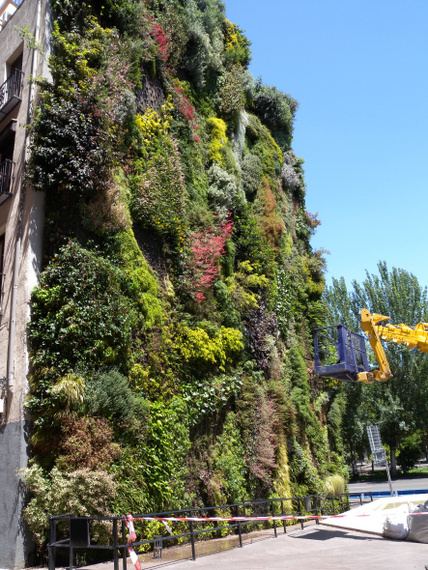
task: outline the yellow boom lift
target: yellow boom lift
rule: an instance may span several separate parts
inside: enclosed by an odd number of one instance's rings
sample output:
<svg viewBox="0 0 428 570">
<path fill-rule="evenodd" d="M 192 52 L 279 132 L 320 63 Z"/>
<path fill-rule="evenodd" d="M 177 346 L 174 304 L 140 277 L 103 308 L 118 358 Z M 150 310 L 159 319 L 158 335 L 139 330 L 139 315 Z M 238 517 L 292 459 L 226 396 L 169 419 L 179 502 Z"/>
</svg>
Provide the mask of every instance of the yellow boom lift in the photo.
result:
<svg viewBox="0 0 428 570">
<path fill-rule="evenodd" d="M 366 334 L 377 360 L 379 369 L 375 370 L 369 369 L 364 336 L 350 331 L 343 325 L 338 325 L 316 329 L 315 334 L 315 372 L 322 377 L 334 378 L 345 381 L 358 381 L 366 383 L 377 381 L 387 381 L 392 375 L 382 344 L 381 340 L 390 341 L 396 344 L 402 344 L 408 348 L 416 348 L 421 351 L 428 352 L 428 323 L 419 323 L 414 327 L 410 327 L 404 324 L 393 325 L 385 322 L 391 317 L 377 314 L 371 314 L 365 307 L 361 312 L 361 318 L 360 327 Z"/>
</svg>

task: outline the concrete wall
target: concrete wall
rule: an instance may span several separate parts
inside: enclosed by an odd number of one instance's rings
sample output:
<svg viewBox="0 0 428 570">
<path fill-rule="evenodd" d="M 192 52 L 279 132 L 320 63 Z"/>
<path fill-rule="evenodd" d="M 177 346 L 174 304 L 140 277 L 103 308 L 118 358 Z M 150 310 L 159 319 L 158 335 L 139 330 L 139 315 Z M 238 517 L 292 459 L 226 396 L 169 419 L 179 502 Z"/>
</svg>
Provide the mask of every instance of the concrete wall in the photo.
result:
<svg viewBox="0 0 428 570">
<path fill-rule="evenodd" d="M 26 466 L 28 459 L 28 427 L 23 406 L 28 387 L 28 353 L 26 329 L 30 314 L 29 304 L 31 292 L 38 281 L 41 263 L 44 196 L 23 182 L 24 165 L 28 159 L 26 147 L 28 133 L 24 127 L 31 119 L 37 95 L 34 87 L 28 83 L 29 76 L 47 76 L 46 62 L 50 51 L 51 26 L 47 0 L 24 0 L 10 20 L 0 33 L 0 84 L 5 80 L 7 64 L 23 51 L 24 88 L 21 102 L 0 124 L 0 134 L 13 118 L 17 123 L 13 159 L 15 165 L 12 196 L 0 204 L 0 234 L 5 233 L 3 314 L 0 319 L 0 391 L 6 402 L 5 412 L 0 418 L 0 569 L 23 568 L 31 562 L 32 545 L 21 514 L 25 497 L 18 470 Z M 26 46 L 16 30 L 16 26 L 21 28 L 28 26 L 30 33 L 43 44 L 43 56 Z"/>
</svg>

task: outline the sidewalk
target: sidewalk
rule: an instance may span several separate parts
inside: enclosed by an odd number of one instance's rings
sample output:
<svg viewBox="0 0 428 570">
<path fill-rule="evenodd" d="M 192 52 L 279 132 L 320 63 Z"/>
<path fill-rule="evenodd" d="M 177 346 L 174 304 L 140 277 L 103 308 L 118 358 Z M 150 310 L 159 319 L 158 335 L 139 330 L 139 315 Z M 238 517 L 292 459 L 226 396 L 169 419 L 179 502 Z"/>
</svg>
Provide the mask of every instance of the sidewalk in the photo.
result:
<svg viewBox="0 0 428 570">
<path fill-rule="evenodd" d="M 241 549 L 236 549 L 191 561 L 165 565 L 163 569 L 178 570 L 188 570 L 202 568 L 206 570 L 265 570 L 269 569 L 318 570 L 357 570 L 361 569 L 374 570 L 424 570 L 428 563 L 428 549 L 426 544 L 413 543 L 404 541 L 391 541 L 372 535 L 352 531 L 327 529 L 319 526 L 310 526 L 305 529 L 245 546 Z"/>
<path fill-rule="evenodd" d="M 270 538 L 227 551 L 200 557 L 193 561 L 189 559 L 177 562 L 155 561 L 150 566 L 166 570 L 196 570 L 202 568 L 206 570 L 288 570 L 405 570 L 425 570 L 428 565 L 428 549 L 426 544 L 388 540 L 374 535 L 341 529 L 333 529 L 315 525 L 311 525 L 302 530 L 298 528 L 284 534 L 279 533 L 277 538 Z M 113 570 L 112 562 L 88 567 L 88 570 Z M 128 558 L 128 570 L 135 569 Z M 148 564 L 143 564 L 141 568 L 149 568 Z M 121 561 L 119 569 L 123 570 Z"/>
</svg>

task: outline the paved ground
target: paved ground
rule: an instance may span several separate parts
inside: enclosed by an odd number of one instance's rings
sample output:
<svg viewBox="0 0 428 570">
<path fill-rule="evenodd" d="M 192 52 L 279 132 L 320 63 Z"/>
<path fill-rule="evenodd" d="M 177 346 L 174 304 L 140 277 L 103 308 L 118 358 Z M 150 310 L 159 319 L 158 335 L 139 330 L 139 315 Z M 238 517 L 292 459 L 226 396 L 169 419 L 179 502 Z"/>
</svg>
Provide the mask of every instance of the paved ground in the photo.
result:
<svg viewBox="0 0 428 570">
<path fill-rule="evenodd" d="M 395 570 L 425 570 L 428 566 L 428 545 L 403 541 L 386 540 L 377 536 L 364 533 L 328 528 L 313 525 L 301 530 L 296 530 L 286 534 L 279 534 L 278 538 L 272 538 L 246 545 L 242 547 L 192 560 L 164 564 L 156 567 L 165 570 L 196 570 L 201 568 L 205 570 L 272 570 L 277 569 L 288 570 Z M 99 564 L 91 570 L 112 570 L 113 564 Z M 134 569 L 128 558 L 128 570 Z"/>
<path fill-rule="evenodd" d="M 174 562 L 165 560 L 154 561 L 149 554 L 142 564 L 142 569 L 157 568 L 164 570 L 196 570 L 200 568 L 207 570 L 272 570 L 276 569 L 309 570 L 428 570 L 428 545 L 424 544 L 384 539 L 377 535 L 310 524 L 303 531 L 298 526 L 294 529 L 288 529 L 285 536 L 279 529 L 278 538 L 270 538 L 245 544 L 243 548 L 230 548 L 231 544 L 222 544 L 212 545 L 212 549 L 219 552 L 204 556 L 200 556 L 194 561 L 182 558 L 190 556 L 190 547 L 181 553 L 181 561 Z M 402 479 L 393 482 L 394 490 L 428 488 L 428 478 L 408 480 Z M 357 483 L 349 485 L 351 492 L 365 492 L 390 489 L 386 482 Z M 113 562 L 87 567 L 91 570 L 113 570 Z M 135 570 L 128 557 L 127 570 Z M 123 570 L 122 561 L 119 561 L 119 570 Z M 197 544 L 197 555 L 202 546 Z M 176 555 L 170 551 L 169 556 Z M 228 550 L 220 551 L 227 546 Z"/>
</svg>

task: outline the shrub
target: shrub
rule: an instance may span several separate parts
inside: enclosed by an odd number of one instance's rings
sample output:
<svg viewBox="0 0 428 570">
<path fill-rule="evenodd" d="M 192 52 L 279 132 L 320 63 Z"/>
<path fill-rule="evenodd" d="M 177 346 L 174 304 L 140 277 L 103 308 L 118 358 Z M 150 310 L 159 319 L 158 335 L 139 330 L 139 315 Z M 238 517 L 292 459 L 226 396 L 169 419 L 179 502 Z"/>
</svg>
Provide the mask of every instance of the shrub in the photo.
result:
<svg viewBox="0 0 428 570">
<path fill-rule="evenodd" d="M 414 467 L 422 456 L 424 450 L 423 439 L 419 431 L 404 437 L 399 446 L 397 457 L 398 463 L 403 470 L 405 472 Z"/>
<path fill-rule="evenodd" d="M 62 430 L 63 438 L 59 447 L 59 455 L 56 464 L 61 470 L 69 472 L 85 468 L 92 471 L 99 469 L 106 470 L 110 465 L 120 455 L 120 447 L 117 443 L 113 443 L 113 429 L 107 421 L 101 418 L 71 416 L 65 419 L 62 423 Z"/>
<path fill-rule="evenodd" d="M 280 91 L 276 87 L 264 85 L 260 79 L 256 85 L 256 89 L 253 101 L 254 112 L 261 120 L 272 132 L 273 136 L 282 150 L 288 150 L 291 142 L 293 127 L 293 119 L 298 106 L 297 102 L 288 95 Z"/>
<path fill-rule="evenodd" d="M 277 211 L 277 203 L 274 195 L 266 179 L 263 182 L 259 190 L 258 202 L 257 204 L 261 211 L 261 221 L 260 219 L 261 228 L 268 242 L 273 248 L 278 249 L 280 245 L 280 241 L 285 229 L 284 223 Z"/>
<path fill-rule="evenodd" d="M 251 204 L 247 204 L 242 210 L 239 215 L 235 215 L 234 219 L 235 223 L 234 227 L 235 231 L 237 250 L 237 258 L 241 261 L 248 260 L 254 268 L 259 274 L 264 273 L 269 279 L 272 275 L 277 257 L 277 252 L 266 236 L 261 221 L 261 216 L 255 214 L 254 209 Z"/>
<path fill-rule="evenodd" d="M 215 117 L 207 118 L 207 129 L 210 135 L 211 140 L 208 146 L 208 154 L 209 160 L 216 162 L 223 167 L 225 166 L 225 160 L 224 151 L 228 141 L 226 132 L 227 126 L 223 120 Z"/>
<path fill-rule="evenodd" d="M 269 367 L 270 356 L 272 348 L 267 341 L 268 336 L 275 338 L 277 334 L 277 325 L 276 314 L 268 312 L 265 299 L 262 295 L 258 301 L 258 307 L 248 314 L 245 322 L 244 329 L 248 340 L 248 344 L 251 355 L 256 362 L 261 370 L 267 371 Z"/>
<path fill-rule="evenodd" d="M 218 0 L 199 0 L 195 2 L 187 2 L 185 7 L 187 34 L 187 44 L 183 62 L 186 70 L 191 76 L 197 88 L 201 88 L 207 85 L 211 86 L 222 67 L 223 35 L 221 28 L 224 17 L 224 4 Z"/>
<path fill-rule="evenodd" d="M 111 516 L 111 505 L 116 493 L 116 485 L 113 476 L 102 470 L 91 471 L 85 468 L 67 473 L 62 473 L 55 467 L 48 475 L 44 474 L 40 466 L 34 464 L 20 472 L 27 489 L 32 493 L 32 497 L 23 512 L 23 516 L 34 536 L 39 548 L 43 546 L 48 539 L 49 525 L 49 517 L 70 512 L 75 516 Z M 93 539 L 104 530 L 98 526 L 92 534 Z"/>
<path fill-rule="evenodd" d="M 248 199 L 253 199 L 255 196 L 260 186 L 262 179 L 261 172 L 262 174 L 262 166 L 260 158 L 256 155 L 248 152 L 244 157 L 241 165 L 242 173 L 242 182 L 243 188 Z"/>
<path fill-rule="evenodd" d="M 296 157 L 292 151 L 288 151 L 283 153 L 283 164 L 281 172 L 281 175 L 283 183 L 283 187 L 297 197 L 302 188 L 302 183 L 301 179 L 299 175 L 300 173 L 298 168 L 295 168 L 296 163 L 298 164 Z"/>
<path fill-rule="evenodd" d="M 31 320 L 29 324 L 29 337 L 31 344 L 31 358 L 34 367 L 55 367 L 60 375 L 78 367 L 89 370 L 94 369 L 106 363 L 116 364 L 124 367 L 132 339 L 132 330 L 136 323 L 136 313 L 129 300 L 125 295 L 126 283 L 123 274 L 110 263 L 99 255 L 83 248 L 76 242 L 69 242 L 51 262 L 41 276 L 40 286 L 34 289 L 31 299 L 32 305 Z"/>
<path fill-rule="evenodd" d="M 230 69 L 225 71 L 218 81 L 218 91 L 219 103 L 218 107 L 221 114 L 227 119 L 230 129 L 234 129 L 236 125 L 241 109 L 244 107 L 245 101 L 245 96 L 243 78 L 243 71 L 241 66 L 235 65 Z"/>
<path fill-rule="evenodd" d="M 218 367 L 220 371 L 225 371 L 225 367 L 233 362 L 234 358 L 243 348 L 241 332 L 232 328 L 222 327 L 210 333 L 200 327 L 192 329 L 182 325 L 179 326 L 175 340 L 175 347 L 185 361 L 192 364 L 200 372 L 205 368 L 209 368 L 213 366 Z"/>
<path fill-rule="evenodd" d="M 144 480 L 151 501 L 149 507 L 152 511 L 167 510 L 174 508 L 184 508 L 185 480 L 187 473 L 187 468 L 185 459 L 190 449 L 190 442 L 186 411 L 184 402 L 176 396 L 167 405 L 163 402 L 151 402 L 148 409 L 150 421 L 147 426 L 147 431 L 141 458 L 142 470 L 144 474 Z"/>
<path fill-rule="evenodd" d="M 88 229 L 102 236 L 108 236 L 125 230 L 131 226 L 131 218 L 124 190 L 117 178 L 100 191 L 84 205 L 82 214 L 83 222 Z"/>
<path fill-rule="evenodd" d="M 251 60 L 251 54 L 250 49 L 251 43 L 244 34 L 244 32 L 235 24 L 226 19 L 223 21 L 224 37 L 224 43 L 225 47 L 224 56 L 225 63 L 229 66 L 234 65 L 238 65 L 247 68 Z"/>
<path fill-rule="evenodd" d="M 216 439 L 213 461 L 213 475 L 217 480 L 221 487 L 226 499 L 230 503 L 234 503 L 246 499 L 246 467 L 244 459 L 245 454 L 239 431 L 237 415 L 233 412 L 229 412 L 226 417 L 222 432 Z"/>
<path fill-rule="evenodd" d="M 112 245 L 120 264 L 123 273 L 128 277 L 127 282 L 127 293 L 131 299 L 135 301 L 139 309 L 140 324 L 147 330 L 161 324 L 163 319 L 163 307 L 160 297 L 160 291 L 159 284 L 138 245 L 133 232 L 129 230 L 116 235 Z"/>
<path fill-rule="evenodd" d="M 213 164 L 207 172 L 207 177 L 209 185 L 207 192 L 207 197 L 208 197 L 212 207 L 217 214 L 220 221 L 224 223 L 226 220 L 230 212 L 234 211 L 234 205 L 237 195 L 237 187 L 235 178 L 224 170 L 217 164 Z"/>
<path fill-rule="evenodd" d="M 277 466 L 275 459 L 277 445 L 276 428 L 276 407 L 265 391 L 257 374 L 253 373 L 244 377 L 240 396 L 237 402 L 237 410 L 240 421 L 240 428 L 244 445 L 245 461 L 250 473 L 250 477 L 253 481 L 253 492 L 260 492 L 259 485 L 254 480 L 259 480 L 263 487 L 262 495 L 266 495 L 266 491 L 271 489 L 273 480 L 273 473 Z"/>
<path fill-rule="evenodd" d="M 205 415 L 214 412 L 219 411 L 230 403 L 231 399 L 235 398 L 239 393 L 242 384 L 241 373 L 227 375 L 225 373 L 215 377 L 210 377 L 199 380 L 192 379 L 189 383 L 184 385 L 183 394 L 183 399 L 186 403 L 189 415 L 191 425 L 195 425 L 202 421 Z"/>
<path fill-rule="evenodd" d="M 277 143 L 276 143 L 267 127 L 262 124 L 256 116 L 248 114 L 248 123 L 246 129 L 246 134 L 248 142 L 248 146 L 251 153 L 257 155 L 261 161 L 262 171 L 262 176 L 269 180 L 274 178 L 281 172 L 282 158 L 282 152 Z"/>
<path fill-rule="evenodd" d="M 94 93 L 82 92 L 76 89 L 72 97 L 67 99 L 45 90 L 42 101 L 32 127 L 31 158 L 27 174 L 36 190 L 61 193 L 70 192 L 76 199 L 80 196 L 89 197 L 93 196 L 108 183 L 111 170 L 116 163 L 117 156 L 113 133 L 107 124 L 105 116 L 98 107 Z"/>
<path fill-rule="evenodd" d="M 326 495 L 336 497 L 344 494 L 346 489 L 346 483 L 344 479 L 340 474 L 334 474 L 327 477 L 324 481 L 323 486 L 323 490 Z"/>
<path fill-rule="evenodd" d="M 226 278 L 227 290 L 228 294 L 233 300 L 236 307 L 243 313 L 259 308 L 258 304 L 260 293 L 263 289 L 267 288 L 269 284 L 269 280 L 264 275 L 260 275 L 254 271 L 254 269 L 248 261 L 238 263 L 237 271 L 231 277 Z"/>
<path fill-rule="evenodd" d="M 144 409 L 141 401 L 136 398 L 126 378 L 115 369 L 112 369 L 103 373 L 96 375 L 87 383 L 86 396 L 87 406 L 91 414 L 102 416 L 113 422 L 132 427 L 132 422 L 135 421 L 140 425 L 140 419 L 144 420 Z"/>
<path fill-rule="evenodd" d="M 208 228 L 200 232 L 190 232 L 188 238 L 188 255 L 185 261 L 185 265 L 183 277 L 184 287 L 196 302 L 200 303 L 206 298 L 205 293 L 213 284 L 219 275 L 219 260 L 224 251 L 225 244 L 231 233 L 232 229 L 232 222 L 226 222 L 214 228 Z"/>
<path fill-rule="evenodd" d="M 183 245 L 185 235 L 184 216 L 186 201 L 186 189 L 177 142 L 169 136 L 164 136 L 156 152 L 147 160 L 136 165 L 139 171 L 134 181 L 133 212 L 135 217 L 139 222 L 156 230 L 160 234 L 170 237 L 180 250 Z"/>
</svg>

